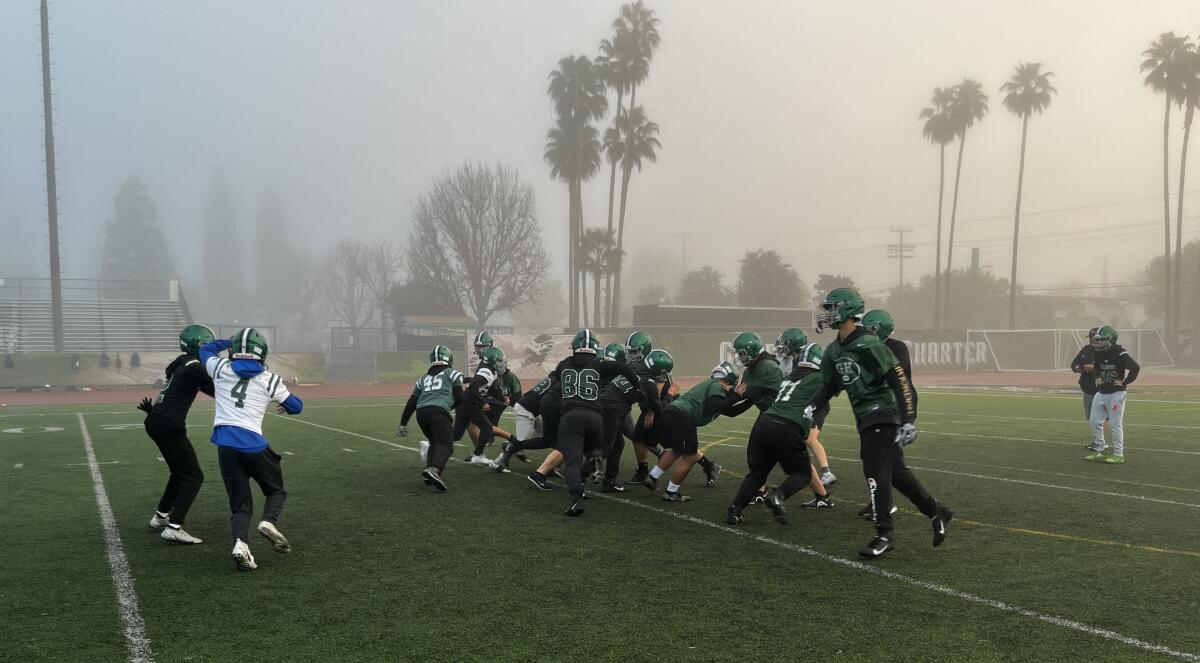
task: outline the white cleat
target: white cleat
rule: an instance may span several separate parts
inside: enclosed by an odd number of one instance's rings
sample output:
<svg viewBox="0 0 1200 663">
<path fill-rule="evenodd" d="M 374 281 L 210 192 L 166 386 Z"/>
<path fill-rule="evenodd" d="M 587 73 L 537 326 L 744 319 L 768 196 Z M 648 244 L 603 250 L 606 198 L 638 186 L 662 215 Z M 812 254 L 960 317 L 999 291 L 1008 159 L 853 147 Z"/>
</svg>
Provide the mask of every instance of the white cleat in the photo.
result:
<svg viewBox="0 0 1200 663">
<path fill-rule="evenodd" d="M 430 447 L 430 444 L 428 440 L 421 440 L 418 444 L 418 451 L 421 458 L 424 462 L 427 458 Z"/>
<path fill-rule="evenodd" d="M 290 544 L 281 532 L 271 523 L 267 521 L 261 521 L 258 525 L 257 530 L 260 534 L 271 542 L 277 552 L 284 553 L 290 552 Z"/>
<path fill-rule="evenodd" d="M 169 526 L 163 529 L 160 536 L 163 540 L 183 544 L 197 544 L 202 543 L 202 540 L 189 534 L 181 528 L 175 528 Z"/>
<path fill-rule="evenodd" d="M 233 559 L 238 570 L 248 571 L 258 568 L 247 544 L 239 539 L 236 542 L 232 552 Z"/>
<path fill-rule="evenodd" d="M 831 472 L 826 472 L 821 475 L 820 480 L 825 487 L 829 487 L 835 484 L 838 480 L 836 476 Z"/>
<path fill-rule="evenodd" d="M 158 530 L 168 526 L 169 522 L 169 516 L 160 516 L 156 511 L 154 515 L 148 523 L 150 528 Z"/>
<path fill-rule="evenodd" d="M 473 455 L 468 462 L 472 465 L 490 465 L 491 463 L 490 459 L 483 455 Z"/>
</svg>

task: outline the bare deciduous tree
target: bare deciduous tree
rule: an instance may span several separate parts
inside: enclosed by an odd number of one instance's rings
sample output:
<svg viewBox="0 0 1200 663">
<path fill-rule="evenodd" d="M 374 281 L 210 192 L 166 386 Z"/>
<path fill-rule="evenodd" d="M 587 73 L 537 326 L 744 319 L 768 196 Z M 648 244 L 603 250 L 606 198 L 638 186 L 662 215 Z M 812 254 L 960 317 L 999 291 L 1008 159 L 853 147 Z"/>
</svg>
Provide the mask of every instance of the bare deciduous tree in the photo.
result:
<svg viewBox="0 0 1200 663">
<path fill-rule="evenodd" d="M 542 243 L 540 226 L 536 218 L 534 193 L 530 185 L 521 181 L 515 169 L 501 164 L 494 166 L 466 164 L 438 179 L 416 202 L 407 255 L 410 277 L 429 286 L 461 303 L 482 328 L 496 312 L 510 310 L 536 300 L 550 262 Z"/>
<path fill-rule="evenodd" d="M 380 326 L 383 330 L 382 337 L 383 349 L 387 350 L 387 341 L 389 334 L 389 311 L 388 296 L 404 264 L 404 256 L 400 246 L 385 239 L 377 242 L 366 248 L 366 258 L 365 279 L 379 317 Z"/>
<path fill-rule="evenodd" d="M 334 317 L 341 320 L 355 331 L 362 326 L 370 319 L 374 306 L 369 285 L 367 257 L 369 250 L 365 243 L 349 239 L 344 239 L 339 241 L 325 261 L 324 278 L 324 291 L 330 310 Z"/>
</svg>

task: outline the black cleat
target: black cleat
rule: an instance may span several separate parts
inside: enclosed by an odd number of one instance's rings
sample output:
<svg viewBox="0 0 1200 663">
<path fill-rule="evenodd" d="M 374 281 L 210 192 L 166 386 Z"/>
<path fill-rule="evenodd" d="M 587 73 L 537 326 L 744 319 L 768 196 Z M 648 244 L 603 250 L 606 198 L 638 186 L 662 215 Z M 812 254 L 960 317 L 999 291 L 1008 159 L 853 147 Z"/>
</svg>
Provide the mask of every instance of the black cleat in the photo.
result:
<svg viewBox="0 0 1200 663">
<path fill-rule="evenodd" d="M 888 536 L 877 535 L 867 544 L 858 550 L 859 554 L 864 557 L 877 557 L 895 548 L 892 541 Z"/>
<path fill-rule="evenodd" d="M 624 486 L 612 482 L 604 481 L 601 486 L 601 493 L 620 493 L 625 491 Z"/>
<path fill-rule="evenodd" d="M 664 491 L 662 494 L 662 500 L 669 502 L 688 502 L 691 498 L 677 491 Z"/>
<path fill-rule="evenodd" d="M 734 525 L 739 525 L 746 522 L 746 518 L 743 514 L 741 509 L 739 509 L 735 506 L 732 505 L 728 507 L 726 520 L 727 524 Z"/>
<path fill-rule="evenodd" d="M 657 488 L 657 479 L 648 475 L 643 478 L 641 484 L 650 490 L 654 492 Z"/>
<path fill-rule="evenodd" d="M 857 512 L 858 517 L 865 520 L 874 521 L 875 517 L 874 510 L 871 504 L 868 504 Z"/>
<path fill-rule="evenodd" d="M 524 463 L 528 463 L 530 462 L 528 458 L 524 452 L 517 452 L 514 457 L 518 460 Z"/>
<path fill-rule="evenodd" d="M 787 512 L 784 503 L 784 499 L 779 490 L 773 490 L 765 499 L 765 504 L 771 511 L 776 521 L 781 524 L 787 524 L 788 520 Z"/>
<path fill-rule="evenodd" d="M 447 486 L 436 467 L 428 467 L 422 473 L 422 477 L 427 485 L 432 485 L 440 491 L 445 493 L 448 489 Z"/>
<path fill-rule="evenodd" d="M 648 476 L 648 471 L 637 470 L 630 479 L 626 481 L 626 484 L 641 484 Z"/>
<path fill-rule="evenodd" d="M 760 504 L 765 503 L 767 492 L 764 490 L 758 492 L 751 501 L 750 504 Z"/>
<path fill-rule="evenodd" d="M 822 509 L 827 508 L 832 508 L 834 505 L 830 495 L 822 496 L 814 496 L 811 500 L 801 503 L 802 508 Z"/>
<path fill-rule="evenodd" d="M 943 543 L 948 533 L 948 526 L 955 514 L 953 510 L 945 506 L 939 506 L 937 514 L 931 520 L 933 531 L 933 547 L 938 547 Z"/>
<path fill-rule="evenodd" d="M 527 479 L 540 490 L 545 491 L 551 490 L 553 488 L 546 482 L 546 477 L 537 471 L 533 471 L 527 475 Z"/>
<path fill-rule="evenodd" d="M 715 485 L 722 470 L 722 466 L 716 463 L 712 463 L 707 467 L 703 467 L 707 479 L 706 486 L 711 487 Z"/>
<path fill-rule="evenodd" d="M 582 516 L 584 512 L 584 496 L 581 496 L 573 498 L 568 508 L 564 513 L 569 516 L 576 517 Z"/>
</svg>

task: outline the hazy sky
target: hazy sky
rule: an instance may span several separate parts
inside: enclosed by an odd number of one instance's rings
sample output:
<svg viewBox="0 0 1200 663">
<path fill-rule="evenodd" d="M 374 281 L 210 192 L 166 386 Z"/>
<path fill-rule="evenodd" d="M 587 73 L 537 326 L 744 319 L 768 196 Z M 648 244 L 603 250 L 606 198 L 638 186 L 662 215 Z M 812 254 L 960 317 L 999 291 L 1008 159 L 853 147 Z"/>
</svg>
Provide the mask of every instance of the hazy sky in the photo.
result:
<svg viewBox="0 0 1200 663">
<path fill-rule="evenodd" d="M 1026 217 L 1021 274 L 1030 287 L 1099 279 L 1106 258 L 1111 282 L 1128 282 L 1161 246 L 1161 98 L 1142 87 L 1139 54 L 1161 31 L 1200 34 L 1200 6 L 1195 2 L 904 2 L 838 3 L 647 0 L 661 19 L 662 44 L 638 98 L 661 127 L 662 156 L 632 181 L 627 230 L 631 255 L 647 244 L 680 257 L 686 227 L 689 269 L 710 263 L 732 273 L 742 252 L 765 246 L 779 249 L 810 283 L 819 271 L 849 273 L 870 295 L 896 283 L 896 263 L 884 258 L 892 224 L 914 225 L 917 248 L 907 274 L 932 271 L 938 151 L 923 139 L 917 116 L 934 87 L 977 77 L 992 97 L 991 112 L 967 137 L 956 264 L 966 264 L 971 246 L 983 247 L 982 262 L 1007 276 L 1020 121 L 1002 109 L 999 87 L 1018 61 L 1043 61 L 1060 92 L 1045 115 L 1031 122 L 1024 210 L 1090 207 Z M 279 192 L 298 244 L 319 250 L 346 233 L 405 241 L 413 199 L 435 176 L 465 160 L 511 162 L 535 187 L 547 243 L 563 263 L 567 187 L 551 180 L 541 154 L 552 113 L 545 94 L 547 74 L 566 53 L 594 54 L 621 2 L 576 1 L 431 2 L 151 2 L 58 0 L 50 4 L 65 275 L 95 276 L 104 224 L 112 215 L 112 193 L 130 173 L 145 179 L 183 275 L 198 270 L 208 173 L 221 164 L 231 177 L 248 243 L 253 241 L 253 216 L 264 187 Z M 45 273 L 45 236 L 37 1 L 7 0 L 0 4 L 0 221 L 5 231 L 0 273 Z M 608 168 L 585 189 L 585 224 L 605 223 Z M 1186 239 L 1200 237 L 1200 197 L 1188 196 Z"/>
</svg>

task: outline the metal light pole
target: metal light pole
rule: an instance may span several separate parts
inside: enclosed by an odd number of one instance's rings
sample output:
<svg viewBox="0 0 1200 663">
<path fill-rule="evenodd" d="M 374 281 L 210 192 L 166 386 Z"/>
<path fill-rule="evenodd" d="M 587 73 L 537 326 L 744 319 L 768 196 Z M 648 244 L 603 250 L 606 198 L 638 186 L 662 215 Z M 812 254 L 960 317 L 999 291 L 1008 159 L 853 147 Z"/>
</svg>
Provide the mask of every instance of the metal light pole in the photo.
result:
<svg viewBox="0 0 1200 663">
<path fill-rule="evenodd" d="M 42 60 L 43 94 L 45 133 L 46 186 L 49 232 L 53 343 L 56 352 L 63 352 L 63 324 L 58 225 L 55 154 L 54 143 L 50 56 L 47 0 L 41 0 L 40 8 Z"/>
</svg>

